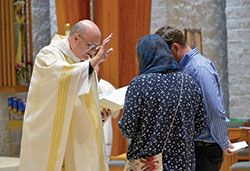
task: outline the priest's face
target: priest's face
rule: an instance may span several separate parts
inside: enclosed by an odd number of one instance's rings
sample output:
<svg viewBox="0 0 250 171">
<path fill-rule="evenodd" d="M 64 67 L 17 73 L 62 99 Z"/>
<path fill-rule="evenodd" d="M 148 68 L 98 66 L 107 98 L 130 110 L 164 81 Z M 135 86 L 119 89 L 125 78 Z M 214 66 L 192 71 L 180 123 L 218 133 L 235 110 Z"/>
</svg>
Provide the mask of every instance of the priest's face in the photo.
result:
<svg viewBox="0 0 250 171">
<path fill-rule="evenodd" d="M 77 39 L 75 49 L 74 47 L 73 51 L 78 58 L 82 60 L 87 60 L 96 54 L 96 53 L 100 47 L 100 44 L 101 36 L 102 35 L 91 32 L 86 32 L 85 34 L 77 33 L 76 34 Z"/>
</svg>

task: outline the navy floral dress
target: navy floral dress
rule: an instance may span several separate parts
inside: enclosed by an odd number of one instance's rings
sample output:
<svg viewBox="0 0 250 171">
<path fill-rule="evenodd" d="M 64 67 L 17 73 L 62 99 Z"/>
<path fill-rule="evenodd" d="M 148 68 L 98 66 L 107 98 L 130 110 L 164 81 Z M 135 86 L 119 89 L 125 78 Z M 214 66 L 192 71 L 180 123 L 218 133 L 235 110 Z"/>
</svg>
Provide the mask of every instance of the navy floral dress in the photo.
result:
<svg viewBox="0 0 250 171">
<path fill-rule="evenodd" d="M 166 140 L 167 135 L 170 130 L 170 126 L 175 112 L 180 94 L 182 79 L 182 73 L 176 70 L 170 69 L 166 71 L 143 72 L 132 80 L 128 87 L 126 94 L 124 108 L 122 117 L 119 121 L 119 126 L 123 136 L 132 140 L 128 150 L 127 156 L 128 160 L 155 155 L 163 152 L 163 158 L 164 170 L 168 171 L 180 171 L 178 170 L 188 171 L 195 170 L 194 137 L 198 136 L 204 131 L 206 123 L 205 120 L 206 120 L 203 102 L 200 89 L 193 79 L 187 75 L 183 75 L 183 87 L 182 96 L 175 120 L 166 144 L 165 151 L 163 147 Z"/>
</svg>

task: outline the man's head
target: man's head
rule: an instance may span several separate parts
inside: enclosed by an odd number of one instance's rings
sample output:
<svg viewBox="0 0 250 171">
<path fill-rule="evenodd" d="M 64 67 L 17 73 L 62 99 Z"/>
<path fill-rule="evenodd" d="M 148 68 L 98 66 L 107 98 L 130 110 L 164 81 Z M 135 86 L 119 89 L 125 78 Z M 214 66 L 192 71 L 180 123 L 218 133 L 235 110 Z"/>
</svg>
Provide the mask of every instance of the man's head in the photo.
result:
<svg viewBox="0 0 250 171">
<path fill-rule="evenodd" d="M 190 51 L 191 51 L 191 49 L 187 44 L 184 36 L 182 32 L 176 28 L 171 26 L 166 26 L 162 27 L 154 33 L 160 35 L 161 37 L 165 39 L 177 61 L 178 63 L 184 55 Z"/>
<path fill-rule="evenodd" d="M 101 35 L 101 33 L 97 25 L 91 21 L 89 20 L 84 20 L 80 21 L 72 27 L 72 28 L 69 35 L 69 42 L 71 49 L 76 56 L 80 59 L 82 60 L 86 60 L 90 58 L 91 56 L 95 54 L 100 47 Z"/>
</svg>

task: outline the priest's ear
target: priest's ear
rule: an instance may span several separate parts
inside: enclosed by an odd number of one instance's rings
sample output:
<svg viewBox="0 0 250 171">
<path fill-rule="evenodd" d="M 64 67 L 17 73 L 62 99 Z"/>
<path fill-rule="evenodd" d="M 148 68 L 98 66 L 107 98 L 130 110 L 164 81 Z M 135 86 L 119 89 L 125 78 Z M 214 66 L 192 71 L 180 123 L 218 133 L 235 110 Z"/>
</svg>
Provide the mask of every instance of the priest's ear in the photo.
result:
<svg viewBox="0 0 250 171">
<path fill-rule="evenodd" d="M 79 33 L 74 33 L 72 37 L 74 40 L 74 41 L 78 41 L 80 37 Z"/>
</svg>

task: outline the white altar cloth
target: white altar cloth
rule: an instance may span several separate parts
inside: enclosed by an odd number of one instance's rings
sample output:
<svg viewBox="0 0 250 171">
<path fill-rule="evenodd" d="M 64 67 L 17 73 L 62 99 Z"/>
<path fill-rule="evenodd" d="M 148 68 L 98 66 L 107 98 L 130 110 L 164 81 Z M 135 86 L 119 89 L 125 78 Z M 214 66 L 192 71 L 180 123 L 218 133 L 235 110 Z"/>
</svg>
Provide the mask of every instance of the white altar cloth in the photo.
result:
<svg viewBox="0 0 250 171">
<path fill-rule="evenodd" d="M 19 158 L 13 157 L 0 157 L 0 171 L 19 171 Z"/>
</svg>

